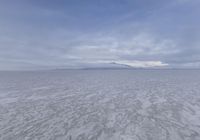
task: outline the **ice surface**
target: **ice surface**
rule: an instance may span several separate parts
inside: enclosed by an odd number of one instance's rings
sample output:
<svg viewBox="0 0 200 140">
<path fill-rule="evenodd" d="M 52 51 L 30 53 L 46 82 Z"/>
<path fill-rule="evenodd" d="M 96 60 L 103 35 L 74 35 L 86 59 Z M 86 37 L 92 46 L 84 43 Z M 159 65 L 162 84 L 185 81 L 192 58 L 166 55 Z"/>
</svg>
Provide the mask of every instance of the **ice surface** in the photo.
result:
<svg viewBox="0 0 200 140">
<path fill-rule="evenodd" d="M 19 72 L 0 72 L 0 139 L 3 140 L 200 140 L 200 70 L 72 70 L 62 71 Z"/>
</svg>

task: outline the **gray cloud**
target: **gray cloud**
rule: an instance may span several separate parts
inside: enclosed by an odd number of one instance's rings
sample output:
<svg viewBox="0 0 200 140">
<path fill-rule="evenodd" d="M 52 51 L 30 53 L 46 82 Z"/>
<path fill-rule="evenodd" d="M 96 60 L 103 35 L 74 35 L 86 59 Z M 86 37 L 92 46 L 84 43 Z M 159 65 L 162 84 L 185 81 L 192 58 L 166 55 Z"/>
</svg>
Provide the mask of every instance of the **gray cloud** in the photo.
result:
<svg viewBox="0 0 200 140">
<path fill-rule="evenodd" d="M 135 1 L 142 8 L 135 8 L 135 11 L 131 9 L 131 3 L 122 5 L 121 10 L 119 5 L 115 5 L 112 10 L 108 10 L 111 5 L 103 9 L 110 13 L 114 17 L 108 17 L 101 13 L 103 6 L 98 9 L 94 9 L 95 5 L 85 5 L 90 10 L 84 9 L 77 11 L 73 11 L 73 4 L 67 11 L 60 4 L 61 8 L 52 8 L 53 4 L 45 7 L 39 4 L 33 3 L 16 4 L 9 2 L 2 2 L 0 13 L 0 69 L 14 69 L 51 68 L 64 67 L 68 68 L 73 67 L 80 67 L 88 66 L 95 63 L 110 63 L 115 62 L 133 64 L 139 63 L 142 65 L 150 62 L 155 62 L 155 64 L 168 64 L 168 67 L 200 67 L 200 40 L 200 27 L 199 29 L 200 20 L 198 17 L 200 2 L 194 0 L 190 1 L 184 0 L 169 1 L 162 4 L 155 0 L 156 5 L 149 5 Z M 96 15 L 88 14 L 93 11 Z M 86 13 L 80 14 L 84 11 Z M 119 8 L 118 10 L 114 8 Z"/>
</svg>

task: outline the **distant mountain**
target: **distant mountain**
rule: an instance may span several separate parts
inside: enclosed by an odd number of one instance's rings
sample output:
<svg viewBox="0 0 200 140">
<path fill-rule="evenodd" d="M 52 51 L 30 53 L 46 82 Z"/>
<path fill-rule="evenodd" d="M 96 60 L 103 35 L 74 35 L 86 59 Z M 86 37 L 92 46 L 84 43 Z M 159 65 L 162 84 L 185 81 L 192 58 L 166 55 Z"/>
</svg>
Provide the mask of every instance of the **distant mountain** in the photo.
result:
<svg viewBox="0 0 200 140">
<path fill-rule="evenodd" d="M 125 64 L 121 64 L 114 62 L 109 63 L 120 67 L 129 68 L 134 68 L 132 66 Z"/>
<path fill-rule="evenodd" d="M 68 67 L 70 66 L 65 66 L 57 68 L 58 70 L 73 69 L 82 69 L 86 70 L 93 69 L 165 69 L 166 67 L 155 66 L 150 64 L 140 64 L 140 63 L 136 61 L 137 62 L 130 63 L 122 61 L 116 62 L 112 61 L 114 62 L 110 62 L 94 63 L 80 63 L 76 66 L 74 66 Z"/>
<path fill-rule="evenodd" d="M 95 64 L 82 68 L 83 69 L 132 69 L 135 68 L 126 64 L 121 64 L 114 62 L 110 62 L 112 63 L 101 63 Z"/>
</svg>

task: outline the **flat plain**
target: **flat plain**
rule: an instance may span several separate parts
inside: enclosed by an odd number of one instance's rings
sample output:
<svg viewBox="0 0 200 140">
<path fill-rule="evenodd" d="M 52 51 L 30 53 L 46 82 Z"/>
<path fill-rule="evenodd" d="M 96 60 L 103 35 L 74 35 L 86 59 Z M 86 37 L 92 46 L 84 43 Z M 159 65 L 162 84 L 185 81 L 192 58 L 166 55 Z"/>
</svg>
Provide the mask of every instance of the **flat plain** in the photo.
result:
<svg viewBox="0 0 200 140">
<path fill-rule="evenodd" d="M 0 139 L 3 140 L 200 140 L 200 70 L 56 70 L 54 71 L 11 72 L 0 72 Z"/>
</svg>

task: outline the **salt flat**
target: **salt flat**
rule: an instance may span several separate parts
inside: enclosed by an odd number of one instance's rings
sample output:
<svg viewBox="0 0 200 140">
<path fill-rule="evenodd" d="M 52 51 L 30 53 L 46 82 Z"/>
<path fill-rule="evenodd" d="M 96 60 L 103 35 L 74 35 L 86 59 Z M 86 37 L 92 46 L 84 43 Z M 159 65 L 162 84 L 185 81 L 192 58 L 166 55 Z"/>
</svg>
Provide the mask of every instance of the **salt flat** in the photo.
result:
<svg viewBox="0 0 200 140">
<path fill-rule="evenodd" d="M 200 70 L 58 70 L 56 71 L 15 72 L 0 72 L 0 139 L 3 140 L 200 140 Z"/>
</svg>

